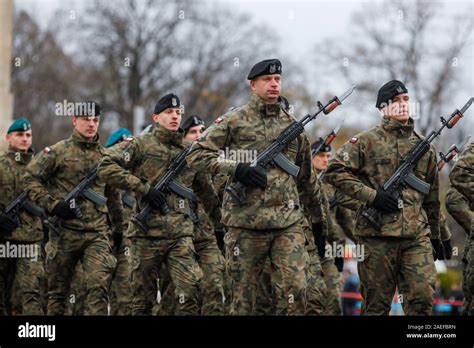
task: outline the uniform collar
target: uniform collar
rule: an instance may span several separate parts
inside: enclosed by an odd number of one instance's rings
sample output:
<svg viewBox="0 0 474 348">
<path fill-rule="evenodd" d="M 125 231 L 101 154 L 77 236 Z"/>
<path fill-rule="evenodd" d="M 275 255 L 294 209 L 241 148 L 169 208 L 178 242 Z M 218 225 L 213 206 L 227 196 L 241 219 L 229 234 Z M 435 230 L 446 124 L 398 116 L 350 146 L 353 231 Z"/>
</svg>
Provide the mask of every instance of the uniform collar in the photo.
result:
<svg viewBox="0 0 474 348">
<path fill-rule="evenodd" d="M 9 145 L 7 153 L 7 156 L 14 160 L 15 161 L 24 164 L 28 164 L 31 160 L 33 158 L 33 154 L 34 154 L 33 150 L 30 148 L 25 152 L 22 151 L 15 148 L 10 145 Z"/>
<path fill-rule="evenodd" d="M 414 122 L 412 118 L 409 118 L 409 119 L 407 124 L 403 124 L 399 122 L 388 116 L 384 115 L 382 121 L 382 128 L 387 131 L 397 136 L 411 136 L 414 130 Z"/>
<path fill-rule="evenodd" d="M 99 137 L 98 133 L 91 139 L 86 138 L 77 131 L 77 129 L 74 129 L 72 134 L 70 138 L 72 141 L 82 147 L 89 148 L 97 148 L 99 145 Z"/>
<path fill-rule="evenodd" d="M 157 123 L 154 128 L 153 130 L 153 134 L 159 139 L 161 143 L 168 144 L 172 144 L 178 146 L 182 146 L 183 142 L 184 131 L 180 128 L 175 132 L 169 130 L 161 126 Z"/>
<path fill-rule="evenodd" d="M 280 103 L 279 102 L 275 103 L 268 103 L 266 102 L 260 97 L 254 93 L 253 93 L 248 104 L 250 108 L 258 112 L 260 115 L 268 117 L 278 117 L 280 113 L 281 107 Z"/>
</svg>

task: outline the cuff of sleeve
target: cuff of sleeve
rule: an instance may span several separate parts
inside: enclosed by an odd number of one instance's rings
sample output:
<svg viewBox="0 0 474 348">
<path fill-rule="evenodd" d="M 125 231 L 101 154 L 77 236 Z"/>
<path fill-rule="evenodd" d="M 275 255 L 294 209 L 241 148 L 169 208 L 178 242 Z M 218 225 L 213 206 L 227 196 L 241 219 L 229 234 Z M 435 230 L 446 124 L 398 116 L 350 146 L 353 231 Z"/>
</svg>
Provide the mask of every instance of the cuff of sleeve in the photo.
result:
<svg viewBox="0 0 474 348">
<path fill-rule="evenodd" d="M 46 209 L 46 212 L 50 215 L 52 215 L 52 211 L 56 205 L 60 202 L 60 200 L 56 200 L 51 197 L 48 197 L 48 202 L 44 205 Z"/>
<path fill-rule="evenodd" d="M 359 199 L 367 204 L 372 204 L 376 196 L 377 192 L 377 191 L 369 187 L 365 186 L 364 187 L 360 193 L 360 197 Z"/>
<path fill-rule="evenodd" d="M 220 174 L 231 176 L 233 177 L 235 173 L 236 168 L 239 163 L 235 161 L 228 160 L 224 160 L 220 165 L 219 175 Z"/>
</svg>

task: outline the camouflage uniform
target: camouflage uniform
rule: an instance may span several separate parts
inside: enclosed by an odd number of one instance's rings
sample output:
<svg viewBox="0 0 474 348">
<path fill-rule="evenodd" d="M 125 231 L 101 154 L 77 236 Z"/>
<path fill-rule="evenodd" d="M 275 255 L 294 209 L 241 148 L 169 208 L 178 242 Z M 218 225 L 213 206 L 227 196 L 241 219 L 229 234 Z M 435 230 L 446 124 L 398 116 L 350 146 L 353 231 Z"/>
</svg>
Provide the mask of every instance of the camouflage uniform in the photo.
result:
<svg viewBox="0 0 474 348">
<path fill-rule="evenodd" d="M 301 168 L 297 178 L 292 177 L 277 167 L 270 167 L 267 172 L 267 188 L 263 190 L 256 188 L 247 188 L 248 203 L 242 207 L 238 206 L 226 191 L 223 196 L 222 221 L 228 231 L 224 238 L 226 246 L 226 263 L 233 282 L 231 315 L 247 315 L 252 313 L 254 308 L 258 283 L 267 258 L 271 257 L 272 278 L 276 308 L 276 314 L 305 314 L 304 303 L 305 267 L 304 252 L 305 238 L 301 226 L 303 215 L 300 205 L 300 199 L 310 208 L 315 223 L 321 223 L 322 217 L 319 189 L 311 162 L 310 144 L 303 133 L 283 152 Z M 245 162 L 249 160 L 237 161 L 222 157 L 230 151 L 244 150 L 251 154 L 262 150 L 284 130 L 295 119 L 282 110 L 280 104 L 267 104 L 254 93 L 247 104 L 231 111 L 206 130 L 201 139 L 195 143 L 187 159 L 191 167 L 207 173 L 229 175 L 229 185 L 239 162 Z"/>
<path fill-rule="evenodd" d="M 216 238 L 214 234 L 214 228 L 210 220 L 202 206 L 202 204 L 198 204 L 198 213 L 199 221 L 195 226 L 194 244 L 197 255 L 198 262 L 203 274 L 200 286 L 199 306 L 201 315 L 221 315 L 225 314 L 223 301 L 224 295 L 223 285 L 224 267 L 224 261 L 221 253 L 217 246 Z M 174 286 L 169 277 L 168 271 L 166 276 L 160 278 L 160 287 L 162 298 L 159 315 L 168 315 L 173 313 L 175 306 L 173 294 L 174 290 Z"/>
<path fill-rule="evenodd" d="M 133 211 L 133 207 L 129 207 L 124 202 L 123 207 L 123 219 L 124 223 L 122 229 L 113 232 L 122 235 L 122 241 L 120 246 L 118 249 L 114 244 L 114 254 L 117 259 L 117 265 L 113 277 L 110 290 L 110 315 L 132 315 L 132 304 L 131 271 L 132 259 L 131 242 L 130 238 L 126 237 L 126 232 L 129 226 Z M 121 194 L 122 199 L 126 194 L 133 199 L 133 194 L 122 191 Z M 118 211 L 111 211 L 109 214 L 114 215 L 121 214 Z"/>
<path fill-rule="evenodd" d="M 431 315 L 435 281 L 434 263 L 430 238 L 439 239 L 439 204 L 438 195 L 439 187 L 434 146 L 421 160 L 414 171 L 417 176 L 431 185 L 430 193 L 426 196 L 410 188 L 404 189 L 401 195 L 403 202 L 403 210 L 390 214 L 382 214 L 382 229 L 379 233 L 360 215 L 364 205 L 370 205 L 375 198 L 376 192 L 396 169 L 400 161 L 421 138 L 413 130 L 414 124 L 411 118 L 405 126 L 385 115 L 381 125 L 355 136 L 339 150 L 330 163 L 325 175 L 328 182 L 347 195 L 363 203 L 357 214 L 356 237 L 359 244 L 365 247 L 364 261 L 358 263 L 363 301 L 362 314 L 389 314 L 399 274 L 404 277 L 410 290 L 409 298 L 413 299 L 408 305 L 408 314 Z"/>
<path fill-rule="evenodd" d="M 62 222 L 58 231 L 50 230 L 50 239 L 46 247 L 47 251 L 47 258 L 46 262 L 49 290 L 48 315 L 64 315 L 66 310 L 66 300 L 78 261 L 80 260 L 84 270 L 86 293 L 86 315 L 107 315 L 108 293 L 112 272 L 116 264 L 116 258 L 112 255 L 109 237 L 110 231 L 107 207 L 115 207 L 120 204 L 119 192 L 97 179 L 90 187 L 97 194 L 108 197 L 107 206 L 96 204 L 86 199 L 80 198 L 77 202 L 81 209 L 83 215 L 82 219 L 73 219 Z M 72 134 L 68 139 L 59 142 L 43 151 L 28 165 L 23 181 L 25 188 L 29 190 L 29 197 L 39 205 L 44 208 L 47 214 L 52 214 L 52 210 L 61 199 L 72 190 L 93 167 L 97 165 L 104 150 L 99 143 L 97 134 L 93 139 L 86 139 L 75 128 Z"/>
<path fill-rule="evenodd" d="M 156 210 L 151 213 L 148 220 L 149 231 L 145 233 L 131 225 L 126 235 L 132 239 L 132 263 L 133 315 L 151 315 L 157 292 L 157 280 L 160 276 L 161 265 L 165 261 L 175 288 L 174 296 L 177 304 L 175 314 L 198 314 L 198 289 L 201 271 L 196 261 L 196 253 L 193 242 L 194 227 L 191 217 L 190 202 L 170 192 L 166 197 L 170 212 L 164 216 Z M 99 176 L 105 180 L 122 189 L 135 192 L 137 200 L 136 209 L 141 209 L 146 202 L 145 197 L 151 186 L 155 184 L 164 173 L 168 164 L 184 148 L 182 131 L 172 132 L 157 124 L 151 132 L 118 144 L 109 149 L 99 167 Z M 179 174 L 178 178 L 184 186 L 193 188 L 194 192 L 199 196 L 208 212 L 218 209 L 218 200 L 207 177 L 188 169 Z"/>
<path fill-rule="evenodd" d="M 21 315 L 44 315 L 44 310 L 41 298 L 41 279 L 45 276 L 41 242 L 43 235 L 41 218 L 22 210 L 19 215 L 20 226 L 8 235 L 0 233 L 0 244 L 5 247 L 4 251 L 15 245 L 18 251 L 29 249 L 33 258 L 25 257 L 28 255 L 19 255 L 15 258 L 4 255 L 0 258 L 0 315 L 12 314 L 7 308 L 10 301 L 11 291 L 15 279 L 18 285 L 17 290 L 20 291 L 16 295 L 21 304 Z M 0 199 L 0 210 L 4 210 L 24 189 L 20 179 L 24 173 L 26 165 L 33 159 L 33 153 L 31 149 L 25 153 L 10 147 L 7 151 L 0 155 L 0 185 L 2 192 Z"/>
<path fill-rule="evenodd" d="M 464 313 L 474 315 L 474 302 L 472 298 L 474 290 L 474 199 L 474 143 L 471 143 L 469 148 L 459 157 L 450 174 L 451 188 L 448 192 L 446 199 L 446 205 L 449 212 L 464 229 L 468 235 L 465 245 L 463 257 L 463 291 L 465 295 Z"/>
<path fill-rule="evenodd" d="M 345 243 L 343 230 L 336 219 L 335 212 L 335 207 L 330 207 L 329 201 L 334 195 L 334 189 L 330 184 L 324 181 L 324 174 L 322 174 L 320 180 L 322 181 L 321 186 L 324 196 L 325 206 L 328 225 L 328 233 L 327 237 L 326 252 L 328 249 L 328 244 L 333 253 L 329 254 L 325 252 L 325 256 L 321 259 L 321 264 L 324 281 L 326 285 L 326 290 L 324 293 L 324 315 L 342 315 L 341 295 L 342 287 L 342 278 L 335 264 L 334 254 L 337 250 L 333 250 L 333 246 L 344 246 Z"/>
</svg>

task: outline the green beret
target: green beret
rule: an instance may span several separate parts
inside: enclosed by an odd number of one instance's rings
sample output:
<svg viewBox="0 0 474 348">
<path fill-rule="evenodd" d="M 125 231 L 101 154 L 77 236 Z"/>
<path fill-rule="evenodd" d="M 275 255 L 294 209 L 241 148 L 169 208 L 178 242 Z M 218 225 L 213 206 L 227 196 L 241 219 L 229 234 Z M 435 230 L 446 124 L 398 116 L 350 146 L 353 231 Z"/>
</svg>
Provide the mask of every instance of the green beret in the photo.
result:
<svg viewBox="0 0 474 348">
<path fill-rule="evenodd" d="M 31 129 L 31 124 L 27 119 L 23 118 L 22 119 L 16 120 L 11 124 L 7 131 L 7 134 L 17 131 L 27 131 Z"/>
</svg>

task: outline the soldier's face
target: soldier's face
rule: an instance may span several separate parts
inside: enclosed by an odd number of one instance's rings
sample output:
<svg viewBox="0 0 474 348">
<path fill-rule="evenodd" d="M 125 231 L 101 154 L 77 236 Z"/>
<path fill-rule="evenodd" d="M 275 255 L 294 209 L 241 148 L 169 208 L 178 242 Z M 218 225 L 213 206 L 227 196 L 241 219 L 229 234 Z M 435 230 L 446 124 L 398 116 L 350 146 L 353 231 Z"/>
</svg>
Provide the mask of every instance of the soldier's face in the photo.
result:
<svg viewBox="0 0 474 348">
<path fill-rule="evenodd" d="M 408 93 L 398 94 L 390 103 L 381 109 L 382 113 L 404 124 L 408 122 L 409 118 L 409 97 Z"/>
<path fill-rule="evenodd" d="M 331 156 L 331 152 L 321 152 L 319 153 L 313 157 L 312 161 L 314 168 L 318 170 L 318 171 L 322 171 L 327 169 L 329 161 Z"/>
<path fill-rule="evenodd" d="M 268 75 L 260 76 L 250 82 L 251 90 L 260 97 L 267 102 L 272 103 L 277 102 L 280 95 L 281 87 L 281 75 L 277 74 Z"/>
<path fill-rule="evenodd" d="M 205 127 L 203 125 L 200 125 L 196 126 L 189 128 L 184 138 L 185 139 L 192 142 L 197 140 L 200 139 L 201 136 L 204 131 Z"/>
<path fill-rule="evenodd" d="M 153 115 L 153 120 L 161 126 L 169 130 L 174 132 L 178 130 L 181 122 L 181 108 L 167 108 L 160 113 Z"/>
<path fill-rule="evenodd" d="M 94 138 L 97 133 L 99 125 L 99 117 L 73 117 L 73 124 L 79 133 L 86 138 Z"/>
<path fill-rule="evenodd" d="M 12 132 L 6 135 L 6 140 L 9 144 L 12 147 L 21 151 L 26 151 L 31 147 L 32 141 L 32 132 L 33 131 L 30 130 L 26 131 L 20 131 Z"/>
</svg>

